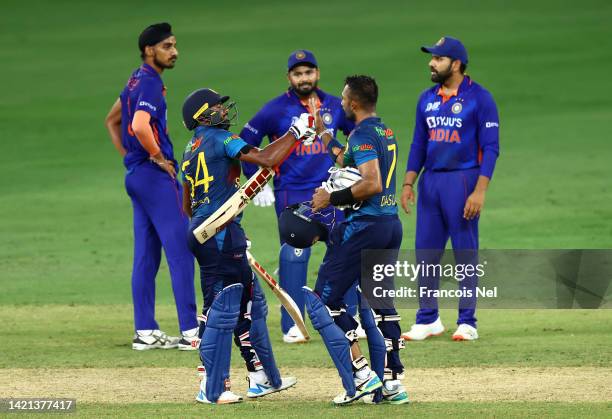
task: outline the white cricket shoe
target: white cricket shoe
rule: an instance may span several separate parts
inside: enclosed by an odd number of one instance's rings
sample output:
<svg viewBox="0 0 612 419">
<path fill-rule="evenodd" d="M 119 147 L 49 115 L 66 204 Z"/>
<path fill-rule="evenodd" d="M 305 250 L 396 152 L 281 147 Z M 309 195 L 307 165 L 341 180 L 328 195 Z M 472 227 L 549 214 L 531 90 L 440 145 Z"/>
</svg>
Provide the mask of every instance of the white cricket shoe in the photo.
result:
<svg viewBox="0 0 612 419">
<path fill-rule="evenodd" d="M 433 323 L 427 324 L 416 324 L 412 325 L 410 331 L 404 333 L 400 336 L 405 340 L 410 341 L 420 341 L 424 340 L 429 337 L 434 336 L 438 336 L 442 334 L 445 330 L 439 316 Z"/>
<path fill-rule="evenodd" d="M 354 376 L 354 380 L 356 388 L 355 396 L 349 396 L 344 392 L 340 394 L 333 399 L 333 403 L 338 405 L 342 405 L 350 403 L 363 397 L 373 392 L 379 388 L 383 385 L 379 378 L 374 371 L 370 370 L 368 374 L 365 379 L 360 379 L 356 376 Z"/>
<path fill-rule="evenodd" d="M 195 328 L 182 332 L 180 340 L 178 342 L 178 350 L 184 351 L 188 351 L 199 350 L 200 340 L 198 337 L 199 328 Z"/>
<path fill-rule="evenodd" d="M 408 393 L 402 384 L 400 380 L 384 380 L 382 390 L 383 399 L 382 399 L 381 403 L 398 404 L 402 404 L 409 403 Z M 366 395 L 363 399 L 363 402 L 367 404 L 374 404 L 374 393 Z"/>
<path fill-rule="evenodd" d="M 454 334 L 453 332 L 452 339 L 455 341 L 470 341 L 478 339 L 477 329 L 469 325 L 464 323 L 459 325 Z"/>
<path fill-rule="evenodd" d="M 249 398 L 254 398 L 261 397 L 287 389 L 293 386 L 297 383 L 297 379 L 294 377 L 281 377 L 281 386 L 278 388 L 273 387 L 269 381 L 264 371 L 261 370 L 256 372 L 249 372 L 247 379 L 249 386 L 246 395 Z"/>
<path fill-rule="evenodd" d="M 170 349 L 178 347 L 179 337 L 171 337 L 161 330 L 156 329 L 154 330 L 137 330 L 132 343 L 132 349 L 136 350 L 163 349 Z"/>
<path fill-rule="evenodd" d="M 307 340 L 301 332 L 296 325 L 293 325 L 283 337 L 283 341 L 286 343 L 303 343 L 307 342 Z"/>
<path fill-rule="evenodd" d="M 198 393 L 196 396 L 196 401 L 200 403 L 209 404 L 229 404 L 242 402 L 243 398 L 240 396 L 230 391 L 230 387 L 229 380 L 226 380 L 225 387 L 225 391 L 221 393 L 216 403 L 209 401 L 206 396 L 206 376 L 204 375 L 200 383 L 200 388 Z"/>
</svg>

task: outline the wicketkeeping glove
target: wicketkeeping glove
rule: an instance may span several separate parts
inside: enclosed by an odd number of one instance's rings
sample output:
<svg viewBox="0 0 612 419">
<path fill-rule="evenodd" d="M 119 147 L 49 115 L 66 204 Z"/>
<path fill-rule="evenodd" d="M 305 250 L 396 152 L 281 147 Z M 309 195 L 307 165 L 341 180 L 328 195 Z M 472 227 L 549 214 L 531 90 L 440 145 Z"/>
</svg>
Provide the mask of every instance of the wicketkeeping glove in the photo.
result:
<svg viewBox="0 0 612 419">
<path fill-rule="evenodd" d="M 253 198 L 253 202 L 255 206 L 267 207 L 273 205 L 275 198 L 274 193 L 271 187 L 267 183 L 262 190 Z"/>
<path fill-rule="evenodd" d="M 314 141 L 316 136 L 316 132 L 314 126 L 314 118 L 308 113 L 302 113 L 289 129 L 289 130 L 298 140 L 302 142 L 306 145 L 311 145 Z"/>
</svg>

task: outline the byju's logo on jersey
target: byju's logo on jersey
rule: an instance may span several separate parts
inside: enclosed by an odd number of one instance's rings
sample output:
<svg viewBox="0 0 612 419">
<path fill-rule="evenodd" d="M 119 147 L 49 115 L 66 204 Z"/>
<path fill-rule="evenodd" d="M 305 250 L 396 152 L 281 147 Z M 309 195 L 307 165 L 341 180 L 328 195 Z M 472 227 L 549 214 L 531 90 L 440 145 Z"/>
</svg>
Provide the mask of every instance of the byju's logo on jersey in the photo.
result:
<svg viewBox="0 0 612 419">
<path fill-rule="evenodd" d="M 436 101 L 438 102 L 428 103 L 426 107 L 425 112 L 435 111 L 439 111 L 440 101 Z"/>
</svg>

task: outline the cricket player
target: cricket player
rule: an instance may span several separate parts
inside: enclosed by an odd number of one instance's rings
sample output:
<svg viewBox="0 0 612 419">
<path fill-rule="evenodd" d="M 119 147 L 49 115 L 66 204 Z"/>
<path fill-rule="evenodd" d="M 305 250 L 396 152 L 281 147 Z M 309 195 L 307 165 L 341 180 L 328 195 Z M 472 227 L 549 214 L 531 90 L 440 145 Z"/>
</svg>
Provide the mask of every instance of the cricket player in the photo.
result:
<svg viewBox="0 0 612 419">
<path fill-rule="evenodd" d="M 261 397 L 293 386 L 297 382 L 294 377 L 281 378 L 275 362 L 266 324 L 267 307 L 264 295 L 248 263 L 246 255 L 247 241 L 238 216 L 211 239 L 200 244 L 192 234 L 188 234 L 188 243 L 200 266 L 201 282 L 204 299 L 203 320 L 200 325 L 200 355 L 205 371 L 196 400 L 203 403 L 233 403 L 241 401 L 241 397 L 231 392 L 228 380 L 232 333 L 249 372 L 247 398 Z M 308 121 L 312 119 L 306 112 L 299 116 L 284 135 L 261 151 L 227 130 L 237 115 L 234 103 L 210 89 L 198 89 L 188 96 L 183 106 L 183 118 L 186 128 L 195 132 L 186 148 L 181 167 L 183 174 L 183 207 L 191 218 L 190 231 L 194 230 L 232 196 L 240 187 L 240 161 L 267 167 L 277 166 L 294 146 L 313 141 L 315 133 Z"/>
<path fill-rule="evenodd" d="M 368 76 L 347 76 L 342 94 L 342 106 L 347 118 L 355 121 L 356 126 L 349 136 L 346 148 L 324 131 L 319 120 L 316 125 L 317 132 L 321 134 L 332 158 L 338 165 L 356 167 L 362 178 L 352 186 L 329 193 L 325 188 L 318 188 L 312 198 L 312 208 L 315 212 L 332 205 L 338 207 L 351 206 L 359 202 L 360 206 L 354 206 L 345 221 L 336 225 L 330 233 L 328 248 L 320 268 L 314 293 L 305 286 L 306 306 L 313 325 L 320 334 L 340 374 L 345 391 L 334 399 L 335 404 L 349 403 L 382 388 L 382 400 L 396 404 L 408 403 L 408 396 L 400 380 L 404 369 L 399 356 L 399 350 L 404 346 L 400 335 L 399 316 L 394 308 L 374 310 L 379 318 L 377 325 L 373 317 L 360 316 L 370 344 L 374 336 L 371 331 L 377 333 L 380 344 L 370 347 L 370 356 L 374 372 L 361 352 L 356 331 L 357 323 L 347 312 L 343 296 L 361 275 L 361 251 L 365 249 L 386 249 L 397 254 L 402 238 L 402 230 L 395 201 L 395 167 L 397 159 L 397 140 L 392 130 L 388 128 L 376 114 L 378 88 L 374 79 Z"/>
<path fill-rule="evenodd" d="M 248 143 L 258 148 L 266 135 L 270 142 L 274 142 L 284 134 L 298 116 L 305 112 L 313 112 L 309 107 L 309 99 L 313 97 L 321 111 L 323 123 L 327 131 L 334 139 L 340 130 L 347 136 L 354 127 L 354 123 L 346 118 L 342 110 L 340 98 L 329 94 L 318 88 L 320 74 L 317 60 L 312 52 L 307 50 L 296 50 L 289 56 L 287 66 L 288 90 L 265 104 L 243 128 L 239 135 Z M 330 161 L 325 144 L 318 137 L 311 146 L 303 145 L 295 149 L 289 157 L 280 167 L 278 175 L 274 177 L 274 192 L 268 184 L 255 198 L 253 202 L 258 206 L 269 206 L 274 204 L 278 218 L 284 208 L 310 199 L 314 191 L 327 177 L 327 170 L 333 165 Z M 310 248 L 295 248 L 282 240 L 279 255 L 279 279 L 281 287 L 287 291 L 304 315 L 304 299 L 301 287 L 306 285 L 308 263 L 311 252 Z M 306 340 L 284 308 L 281 307 L 281 325 L 284 343 L 302 343 Z M 248 178 L 257 170 L 256 166 L 248 163 L 242 163 L 245 174 Z M 356 307 L 356 292 L 352 288 L 349 292 L 350 306 Z M 343 218 L 343 212 L 338 210 L 336 216 L 339 221 Z"/>
<path fill-rule="evenodd" d="M 132 276 L 132 293 L 136 333 L 131 347 L 136 350 L 179 348 L 183 350 L 197 349 L 191 344 L 196 341 L 198 328 L 194 284 L 194 262 L 184 239 L 189 221 L 182 210 L 180 199 L 182 186 L 176 181 L 176 163 L 173 153 L 173 146 L 167 131 L 165 89 L 161 76 L 164 70 L 173 68 L 178 56 L 175 37 L 168 22 L 148 26 L 139 36 L 138 43 L 143 64 L 133 72 L 120 96 L 113 105 L 106 119 L 106 125 L 113 143 L 122 156 L 126 169 L 125 186 L 133 207 L 134 239 L 134 258 Z M 178 315 L 181 338 L 170 337 L 160 330 L 155 318 L 155 278 L 159 268 L 162 246 L 168 263 Z"/>
<path fill-rule="evenodd" d="M 416 240 L 417 259 L 433 264 L 437 264 L 450 236 L 457 264 L 476 264 L 478 247 L 478 221 L 485 199 L 485 194 L 494 170 L 499 151 L 499 119 L 496 104 L 491 94 L 465 74 L 468 61 L 468 54 L 463 44 L 457 39 L 447 36 L 440 39 L 434 46 L 420 48 L 431 55 L 429 63 L 432 81 L 436 84 L 422 93 L 417 104 L 414 134 L 402 189 L 401 203 L 406 212 L 410 214 L 409 203 L 414 204 L 415 197 L 414 183 L 421 172 L 418 189 Z M 402 335 L 406 340 L 420 340 L 443 333 L 444 327 L 439 316 L 436 298 L 425 296 L 419 300 L 420 307 L 416 316 L 416 324 L 407 332 Z M 471 290 L 473 297 L 462 297 L 459 302 L 458 326 L 451 339 L 458 341 L 478 339 L 475 311 L 477 276 L 466 277 L 460 284 L 462 289 Z M 424 287 L 431 291 L 439 288 L 439 277 L 432 275 L 420 275 L 419 288 Z"/>
</svg>

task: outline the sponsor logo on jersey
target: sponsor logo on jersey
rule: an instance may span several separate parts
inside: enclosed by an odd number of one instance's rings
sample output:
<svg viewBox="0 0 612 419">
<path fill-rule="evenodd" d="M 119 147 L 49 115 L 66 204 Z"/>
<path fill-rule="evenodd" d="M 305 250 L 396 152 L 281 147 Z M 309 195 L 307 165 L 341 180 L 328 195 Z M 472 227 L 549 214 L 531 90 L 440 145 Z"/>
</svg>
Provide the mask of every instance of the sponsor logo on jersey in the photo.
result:
<svg viewBox="0 0 612 419">
<path fill-rule="evenodd" d="M 452 105 L 451 110 L 454 114 L 459 114 L 462 110 L 462 104 L 458 102 L 457 102 Z"/>
<path fill-rule="evenodd" d="M 239 139 L 241 137 L 237 136 L 239 135 L 233 134 L 232 135 L 226 138 L 223 143 L 226 145 L 233 140 Z"/>
<path fill-rule="evenodd" d="M 427 104 L 425 111 L 425 112 L 434 111 L 439 111 L 440 101 L 438 101 L 431 103 L 431 102 Z"/>
<path fill-rule="evenodd" d="M 258 134 L 258 130 L 250 125 L 249 123 L 246 123 L 244 127 L 245 128 L 254 133 L 254 134 Z"/>
<path fill-rule="evenodd" d="M 488 122 L 488 120 L 485 124 L 485 127 L 488 128 L 497 128 L 499 127 L 499 123 L 495 122 Z"/>
<path fill-rule="evenodd" d="M 157 111 L 157 108 L 151 104 L 145 101 L 140 101 L 138 105 L 138 106 L 142 106 L 147 107 L 153 110 L 153 111 Z"/>
<path fill-rule="evenodd" d="M 427 117 L 426 120 L 429 129 L 431 129 L 439 127 L 460 128 L 462 127 L 462 118 L 456 117 Z"/>
<path fill-rule="evenodd" d="M 393 131 L 389 128 L 385 129 L 383 129 L 379 127 L 374 127 L 375 131 L 381 136 L 385 137 L 388 139 L 392 138 L 394 135 Z"/>
<path fill-rule="evenodd" d="M 191 152 L 197 150 L 201 143 L 202 139 L 202 137 L 195 138 L 197 139 L 192 140 L 191 148 Z"/>
<path fill-rule="evenodd" d="M 373 145 L 369 144 L 360 144 L 362 145 L 357 145 L 353 146 L 352 150 L 353 152 L 364 151 L 373 150 Z"/>
</svg>

